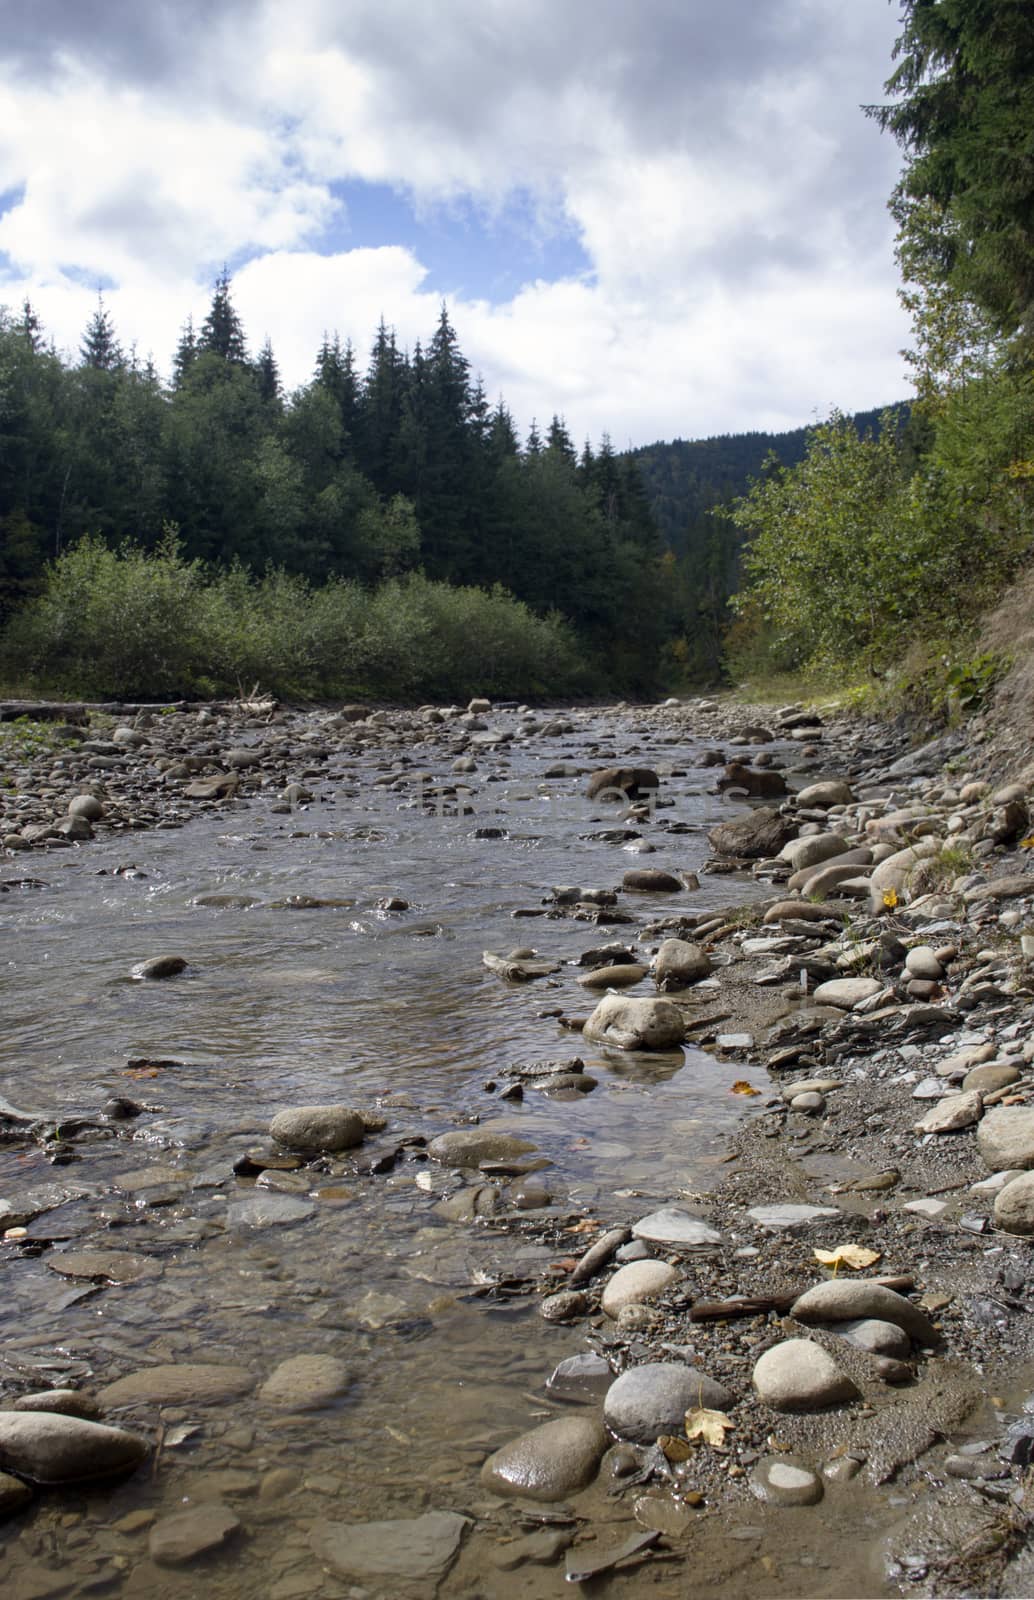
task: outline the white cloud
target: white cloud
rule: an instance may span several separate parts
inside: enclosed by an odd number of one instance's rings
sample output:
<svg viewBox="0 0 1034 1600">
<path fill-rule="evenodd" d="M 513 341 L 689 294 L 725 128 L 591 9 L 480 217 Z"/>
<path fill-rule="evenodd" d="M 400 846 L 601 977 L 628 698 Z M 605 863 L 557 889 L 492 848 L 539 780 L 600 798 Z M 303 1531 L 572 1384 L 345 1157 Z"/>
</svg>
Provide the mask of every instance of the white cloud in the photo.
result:
<svg viewBox="0 0 1034 1600">
<path fill-rule="evenodd" d="M 187 313 L 204 316 L 212 273 L 239 260 L 234 294 L 253 344 L 270 334 L 288 384 L 306 381 L 325 328 L 354 338 L 362 363 L 381 313 L 407 345 L 430 335 L 445 292 L 463 348 L 493 395 L 502 389 L 522 427 L 562 410 L 576 436 L 609 429 L 617 442 L 797 423 L 833 401 L 852 409 L 896 398 L 905 388 L 885 197 L 893 183 L 896 151 L 857 111 L 889 71 L 894 20 L 880 0 L 830 7 L 827 0 L 789 0 L 761 9 L 751 0 L 598 0 L 532 1 L 451 0 L 445 12 L 407 0 L 250 0 L 213 6 L 184 38 L 176 30 L 177 7 L 153 0 L 127 32 L 123 7 L 94 0 L 74 50 L 58 23 L 50 37 L 25 36 L 8 67 L 0 121 L 0 189 L 17 194 L 0 220 L 0 248 L 12 263 L 0 299 L 31 295 L 60 344 L 74 349 L 95 301 L 89 285 L 102 281 L 120 333 L 165 364 Z M 490 213 L 517 190 L 539 205 L 543 229 L 559 214 L 576 230 L 592 266 L 586 279 L 528 283 L 505 304 L 456 300 L 400 239 L 384 238 L 382 249 L 320 251 L 323 231 L 338 209 L 332 186 L 355 177 L 409 192 L 417 209 L 463 198 Z"/>
</svg>

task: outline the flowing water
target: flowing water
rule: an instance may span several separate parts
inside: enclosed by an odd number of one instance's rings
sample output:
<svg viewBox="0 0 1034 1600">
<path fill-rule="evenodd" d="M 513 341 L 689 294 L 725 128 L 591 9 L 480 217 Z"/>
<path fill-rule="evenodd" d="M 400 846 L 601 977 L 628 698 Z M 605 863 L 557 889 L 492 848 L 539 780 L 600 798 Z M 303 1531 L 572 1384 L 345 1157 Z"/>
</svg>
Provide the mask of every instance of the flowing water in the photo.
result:
<svg viewBox="0 0 1034 1600">
<path fill-rule="evenodd" d="M 18 1141 L 0 1145 L 0 1195 L 12 1199 L 58 1183 L 68 1198 L 29 1226 L 29 1240 L 2 1245 L 0 1379 L 8 1391 L 68 1381 L 91 1389 L 157 1363 L 243 1364 L 261 1381 L 284 1359 L 304 1352 L 341 1356 L 352 1378 L 341 1399 L 307 1414 L 265 1406 L 254 1394 L 219 1404 L 165 1406 L 161 1458 L 116 1487 L 54 1491 L 5 1528 L 10 1595 L 84 1594 L 266 1596 L 349 1594 L 349 1582 L 327 1575 L 309 1549 L 313 1523 L 414 1516 L 428 1509 L 486 1510 L 476 1473 L 484 1454 L 551 1413 L 542 1384 L 557 1361 L 586 1348 L 582 1331 L 544 1324 L 535 1298 L 483 1298 L 494 1279 L 535 1276 L 552 1257 L 547 1245 L 436 1215 L 436 1205 L 459 1185 L 411 1144 L 390 1172 L 357 1174 L 345 1157 L 309 1177 L 308 1216 L 257 1228 L 241 1200 L 265 1192 L 232 1173 L 235 1158 L 263 1143 L 271 1113 L 294 1104 L 340 1102 L 384 1110 L 390 1127 L 367 1144 L 374 1152 L 481 1117 L 536 1143 L 560 1214 L 620 1221 L 707 1185 L 742 1102 L 729 1094 L 730 1067 L 695 1049 L 654 1061 L 593 1051 L 544 1012 L 590 1009 L 569 964 L 547 983 L 508 985 L 482 968 L 480 952 L 526 944 L 559 961 L 634 930 L 553 918 L 513 920 L 513 910 L 538 907 L 551 885 L 613 886 L 636 858 L 594 835 L 616 818 L 577 796 L 578 778 L 542 782 L 544 767 L 560 758 L 591 764 L 584 745 L 608 735 L 588 722 L 563 745 L 513 746 L 482 758 L 470 815 L 428 814 L 392 756 L 369 752 L 321 780 L 314 804 L 281 816 L 262 798 L 174 829 L 103 837 L 86 848 L 32 856 L 30 871 L 47 885 L 0 895 L 0 1092 L 18 1107 L 61 1120 L 96 1112 L 110 1094 L 129 1095 L 146 1107 L 127 1138 L 82 1141 L 65 1167 Z M 674 805 L 643 830 L 658 847 L 643 863 L 691 872 L 707 854 L 706 828 L 728 812 L 688 744 L 665 749 Z M 147 1519 L 216 1495 L 233 1505 L 244 1527 L 231 1549 L 181 1571 L 155 1567 L 147 1557 Z M 561 1102 L 529 1092 L 521 1104 L 499 1102 L 484 1086 L 516 1061 L 580 1054 L 600 1084 L 594 1093 Z M 139 1280 L 107 1287 L 55 1273 L 59 1253 L 91 1247 L 131 1252 L 147 1259 Z M 708 878 L 693 896 L 621 897 L 643 917 L 716 907 L 754 894 L 751 882 Z M 134 982 L 133 963 L 161 953 L 186 956 L 189 969 L 169 982 Z M 539 1594 L 519 1574 L 495 1575 L 484 1594 Z M 342 903 L 307 909 L 275 904 L 294 895 Z M 533 1579 L 548 1594 L 565 1587 L 557 1569 Z M 404 912 L 378 911 L 377 901 L 395 894 L 411 903 Z M 693 830 L 666 836 L 662 818 Z M 413 764 L 436 759 L 415 746 Z"/>
</svg>

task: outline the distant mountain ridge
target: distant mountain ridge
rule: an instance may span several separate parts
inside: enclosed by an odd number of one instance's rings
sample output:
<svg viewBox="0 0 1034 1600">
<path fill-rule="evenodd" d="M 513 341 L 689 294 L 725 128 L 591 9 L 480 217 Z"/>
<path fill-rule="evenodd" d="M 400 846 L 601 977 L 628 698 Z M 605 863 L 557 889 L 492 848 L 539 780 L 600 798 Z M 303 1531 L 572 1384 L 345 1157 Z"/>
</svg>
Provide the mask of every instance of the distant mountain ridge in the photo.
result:
<svg viewBox="0 0 1034 1600">
<path fill-rule="evenodd" d="M 653 514 L 667 546 L 680 556 L 689 553 L 715 526 L 710 511 L 747 491 L 752 480 L 760 476 L 766 460 L 773 453 L 783 466 L 791 467 L 803 459 L 812 424 L 780 433 L 752 432 L 715 436 L 700 440 L 659 442 L 630 451 L 629 456 L 637 463 Z M 855 413 L 851 419 L 861 435 L 869 429 L 877 433 L 885 410 L 908 417 L 908 402 L 898 402 L 890 406 Z"/>
</svg>

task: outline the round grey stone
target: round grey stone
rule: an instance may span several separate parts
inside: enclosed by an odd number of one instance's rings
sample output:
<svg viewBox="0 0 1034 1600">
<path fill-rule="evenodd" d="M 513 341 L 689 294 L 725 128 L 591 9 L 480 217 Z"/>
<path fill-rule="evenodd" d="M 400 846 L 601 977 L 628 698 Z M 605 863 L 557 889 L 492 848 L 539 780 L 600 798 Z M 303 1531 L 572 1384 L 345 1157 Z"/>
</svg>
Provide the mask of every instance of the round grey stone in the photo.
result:
<svg viewBox="0 0 1034 1600">
<path fill-rule="evenodd" d="M 269 1126 L 270 1137 L 289 1148 L 304 1151 L 330 1152 L 353 1148 L 361 1144 L 366 1130 L 364 1121 L 359 1112 L 342 1105 L 308 1105 L 283 1110 L 274 1115 Z"/>
<path fill-rule="evenodd" d="M 996 1172 L 1007 1168 L 1028 1169 L 1034 1166 L 1034 1107 L 1022 1106 L 999 1106 L 987 1112 L 981 1121 L 977 1131 L 977 1143 L 981 1156 L 990 1170 Z"/>
<path fill-rule="evenodd" d="M 678 1278 L 677 1269 L 665 1262 L 648 1259 L 630 1263 L 619 1268 L 604 1287 L 601 1301 L 602 1309 L 607 1316 L 616 1319 L 624 1308 L 653 1300 Z"/>
<path fill-rule="evenodd" d="M 692 1366 L 674 1362 L 653 1362 L 629 1369 L 614 1381 L 607 1392 L 604 1403 L 604 1421 L 618 1437 L 640 1443 L 653 1444 L 660 1435 L 682 1432 L 686 1411 L 697 1407 L 724 1410 L 735 1402 L 733 1396 L 723 1385 Z"/>
<path fill-rule="evenodd" d="M 865 1318 L 874 1318 L 895 1323 L 921 1345 L 935 1345 L 940 1341 L 937 1331 L 923 1311 L 903 1296 L 871 1280 L 856 1280 L 830 1279 L 806 1291 L 792 1304 L 791 1315 L 797 1320 L 808 1323 L 840 1323 Z"/>
<path fill-rule="evenodd" d="M 755 1466 L 750 1477 L 750 1489 L 760 1499 L 770 1504 L 789 1506 L 812 1505 L 823 1499 L 824 1489 L 820 1476 L 799 1458 L 791 1455 L 764 1456 Z"/>
<path fill-rule="evenodd" d="M 835 1331 L 849 1342 L 871 1354 L 905 1361 L 911 1354 L 911 1340 L 902 1328 L 895 1323 L 875 1318 L 861 1318 L 838 1324 Z"/>
<path fill-rule="evenodd" d="M 294 1411 L 317 1410 L 346 1391 L 349 1383 L 349 1372 L 344 1362 L 329 1354 L 299 1354 L 282 1362 L 259 1389 L 257 1398 L 267 1404 Z"/>
<path fill-rule="evenodd" d="M 144 1460 L 150 1451 L 147 1441 L 127 1431 L 95 1422 L 51 1412 L 0 1412 L 0 1468 L 42 1484 L 60 1484 L 101 1479 L 132 1470 Z"/>
<path fill-rule="evenodd" d="M 1014 1179 L 999 1191 L 994 1203 L 994 1219 L 997 1227 L 1008 1233 L 1024 1236 L 1034 1235 L 1034 1172 L 1026 1172 L 1021 1176 Z"/>
<path fill-rule="evenodd" d="M 755 1364 L 753 1375 L 754 1386 L 761 1401 L 777 1411 L 795 1412 L 825 1409 L 858 1398 L 858 1389 L 826 1351 L 813 1340 L 799 1338 L 784 1341 L 764 1352 Z"/>
<path fill-rule="evenodd" d="M 506 1161 L 532 1152 L 536 1147 L 527 1140 L 484 1126 L 447 1132 L 433 1139 L 428 1147 L 428 1154 L 435 1160 L 445 1165 L 461 1167 L 476 1167 L 483 1161 Z"/>
</svg>

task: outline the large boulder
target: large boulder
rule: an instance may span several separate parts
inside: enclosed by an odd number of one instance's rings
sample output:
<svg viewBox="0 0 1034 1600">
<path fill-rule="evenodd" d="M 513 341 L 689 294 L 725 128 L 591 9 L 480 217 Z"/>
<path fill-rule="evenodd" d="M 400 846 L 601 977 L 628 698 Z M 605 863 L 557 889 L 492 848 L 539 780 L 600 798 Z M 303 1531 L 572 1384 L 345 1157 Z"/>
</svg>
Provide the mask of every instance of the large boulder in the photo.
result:
<svg viewBox="0 0 1034 1600">
<path fill-rule="evenodd" d="M 598 770 L 590 775 L 586 790 L 587 797 L 591 799 L 600 798 L 617 801 L 631 801 L 641 798 L 644 791 L 657 789 L 660 785 L 657 773 L 651 769 L 635 767 L 612 767 Z"/>
<path fill-rule="evenodd" d="M 720 823 L 708 833 L 708 839 L 713 849 L 721 855 L 753 859 L 775 857 L 789 839 L 795 836 L 796 826 L 790 819 L 775 809 L 761 808 L 747 813 L 733 820 Z"/>
<path fill-rule="evenodd" d="M 0 1413 L 0 1468 L 40 1484 L 51 1485 L 102 1479 L 134 1470 L 150 1454 L 147 1440 L 125 1430 L 66 1415 L 45 1412 L 27 1413 Z"/>
<path fill-rule="evenodd" d="M 584 1025 L 583 1036 L 592 1042 L 625 1050 L 668 1050 L 680 1047 L 685 1036 L 685 1022 L 681 1011 L 669 1001 L 607 994 L 599 1003 Z"/>
</svg>

